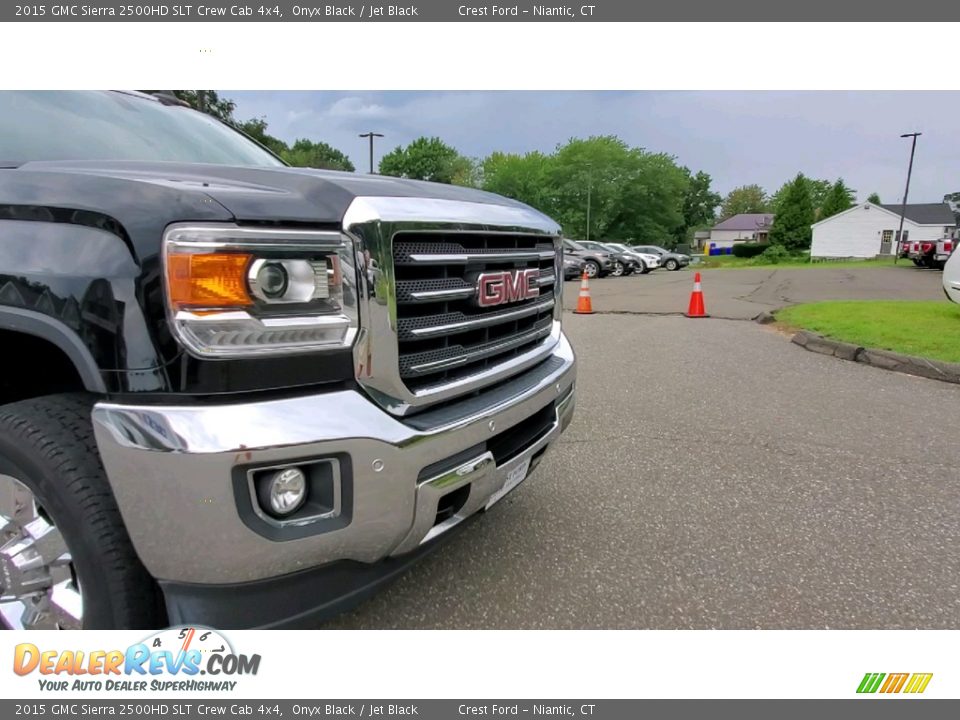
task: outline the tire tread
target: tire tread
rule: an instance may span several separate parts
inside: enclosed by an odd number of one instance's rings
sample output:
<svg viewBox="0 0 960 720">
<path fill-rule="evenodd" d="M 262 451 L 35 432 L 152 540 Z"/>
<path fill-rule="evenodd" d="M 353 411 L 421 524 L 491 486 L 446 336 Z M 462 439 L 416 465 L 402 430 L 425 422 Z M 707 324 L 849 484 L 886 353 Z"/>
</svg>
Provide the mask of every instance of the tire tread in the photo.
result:
<svg viewBox="0 0 960 720">
<path fill-rule="evenodd" d="M 93 396 L 78 393 L 48 396 L 14 403 L 0 407 L 0 433 L 38 460 L 56 484 L 65 505 L 76 509 L 87 540 L 100 561 L 107 587 L 97 590 L 97 595 L 108 598 L 115 627 L 151 627 L 156 623 L 157 592 L 155 584 L 136 555 L 105 473 L 96 444 L 91 418 Z"/>
</svg>

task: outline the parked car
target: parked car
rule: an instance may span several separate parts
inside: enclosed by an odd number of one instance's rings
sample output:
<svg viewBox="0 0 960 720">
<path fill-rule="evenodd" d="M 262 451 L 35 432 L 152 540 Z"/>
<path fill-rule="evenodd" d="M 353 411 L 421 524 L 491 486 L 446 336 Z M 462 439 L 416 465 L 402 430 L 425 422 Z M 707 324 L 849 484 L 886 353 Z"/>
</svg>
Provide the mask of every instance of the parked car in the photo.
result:
<svg viewBox="0 0 960 720">
<path fill-rule="evenodd" d="M 943 269 L 955 246 L 955 241 L 951 239 L 943 239 L 938 241 L 915 241 L 909 244 L 909 251 L 908 256 L 916 266 L 937 269 Z"/>
<path fill-rule="evenodd" d="M 569 280 L 581 277 L 584 271 L 586 261 L 571 254 L 564 253 L 563 270 L 564 280 Z"/>
<path fill-rule="evenodd" d="M 608 246 L 619 251 L 623 254 L 636 259 L 639 265 L 637 272 L 645 275 L 660 266 L 660 257 L 654 254 L 639 252 L 632 248 L 620 243 L 604 243 Z"/>
<path fill-rule="evenodd" d="M 642 270 L 641 264 L 635 256 L 631 254 L 627 254 L 612 247 L 608 244 L 595 241 L 580 241 L 581 246 L 601 252 L 609 252 L 615 261 L 610 274 L 615 277 L 625 276 Z"/>
<path fill-rule="evenodd" d="M 568 255 L 584 260 L 584 270 L 589 278 L 596 278 L 605 277 L 613 272 L 615 264 L 615 259 L 609 251 L 588 248 L 578 242 L 564 238 L 563 243 L 565 257 Z"/>
<path fill-rule="evenodd" d="M 642 245 L 644 246 L 634 246 L 634 249 L 640 252 L 648 253 L 657 255 L 660 261 L 661 266 L 670 271 L 676 271 L 690 264 L 691 260 L 690 256 L 685 254 L 673 252 L 659 246 Z"/>
<path fill-rule="evenodd" d="M 956 252 L 956 246 L 954 243 L 951 254 L 945 263 L 943 270 L 942 285 L 948 299 L 956 303 L 960 303 L 960 252 Z"/>
<path fill-rule="evenodd" d="M 559 225 L 528 205 L 462 187 L 292 167 L 235 129 L 187 107 L 137 92 L 0 93 L 0 529 L 0 625 L 22 629 L 143 628 L 198 624 L 223 628 L 306 626 L 351 607 L 524 482 L 570 422 L 574 408 L 575 356 L 562 330 L 562 285 L 553 275 L 561 242 Z M 458 550 L 484 554 L 482 543 L 466 541 Z"/>
</svg>

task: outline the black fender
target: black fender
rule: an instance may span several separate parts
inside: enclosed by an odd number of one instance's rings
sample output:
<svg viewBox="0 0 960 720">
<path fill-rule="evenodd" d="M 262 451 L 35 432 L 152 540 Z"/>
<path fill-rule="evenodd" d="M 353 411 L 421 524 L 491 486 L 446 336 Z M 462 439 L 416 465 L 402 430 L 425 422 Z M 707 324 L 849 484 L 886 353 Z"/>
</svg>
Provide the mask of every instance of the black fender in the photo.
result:
<svg viewBox="0 0 960 720">
<path fill-rule="evenodd" d="M 52 344 L 61 350 L 71 362 L 76 370 L 86 390 L 105 395 L 107 389 L 93 355 L 77 334 L 53 318 L 36 311 L 12 307 L 0 307 L 0 330 L 12 331 L 36 337 Z"/>
<path fill-rule="evenodd" d="M 155 370 L 160 365 L 137 296 L 137 283 L 141 271 L 124 240 L 107 229 L 39 218 L 47 216 L 37 209 L 32 220 L 0 218 L 0 329 L 15 330 L 47 340 L 62 350 L 75 366 L 85 386 L 94 391 L 118 392 L 135 377 L 147 389 L 161 389 L 163 385 Z"/>
</svg>

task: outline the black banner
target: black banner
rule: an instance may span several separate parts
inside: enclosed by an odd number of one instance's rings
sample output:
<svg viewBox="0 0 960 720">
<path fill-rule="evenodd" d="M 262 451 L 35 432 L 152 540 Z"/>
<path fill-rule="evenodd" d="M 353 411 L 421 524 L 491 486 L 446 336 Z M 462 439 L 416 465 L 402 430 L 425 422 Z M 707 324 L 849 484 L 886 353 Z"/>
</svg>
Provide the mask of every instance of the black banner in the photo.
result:
<svg viewBox="0 0 960 720">
<path fill-rule="evenodd" d="M 940 0 L 917 0 L 909 4 L 860 0 L 808 0 L 802 3 L 772 3 L 767 0 L 732 0 L 722 3 L 699 0 L 683 3 L 649 2 L 625 2 L 621 0 L 582 0 L 573 4 L 524 2 L 499 4 L 453 0 L 415 0 L 411 2 L 361 2 L 343 1 L 320 3 L 275 0 L 241 3 L 216 0 L 200 3 L 127 3 L 116 0 L 102 0 L 88 3 L 17 3 L 0 5 L 0 21 L 57 22 L 95 21 L 228 22 L 386 22 L 409 21 L 432 22 L 663 22 L 852 21 L 860 23 L 883 21 L 950 21 L 960 19 L 960 3 L 944 3 Z M 743 41 L 743 37 L 724 40 L 724 26 L 717 27 L 718 44 Z"/>
</svg>

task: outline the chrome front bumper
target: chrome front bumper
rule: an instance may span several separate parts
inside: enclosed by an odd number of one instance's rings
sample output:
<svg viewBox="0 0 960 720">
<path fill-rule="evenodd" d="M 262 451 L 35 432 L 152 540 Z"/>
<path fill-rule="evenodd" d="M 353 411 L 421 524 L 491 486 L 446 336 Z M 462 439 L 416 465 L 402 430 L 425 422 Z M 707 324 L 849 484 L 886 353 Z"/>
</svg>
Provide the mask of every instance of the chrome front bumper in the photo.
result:
<svg viewBox="0 0 960 720">
<path fill-rule="evenodd" d="M 341 560 L 369 563 L 410 552 L 484 507 L 513 469 L 529 461 L 535 463 L 571 420 L 574 407 L 575 359 L 570 344 L 562 334 L 553 355 L 541 366 L 468 400 L 404 419 L 391 416 L 359 392 L 350 390 L 250 404 L 160 407 L 99 403 L 93 412 L 95 434 L 103 463 L 133 544 L 147 569 L 159 580 L 203 584 L 240 583 L 279 576 Z M 246 467 L 309 461 L 336 455 L 349 458 L 343 494 L 351 499 L 342 516 L 319 519 L 290 538 L 264 536 L 241 517 L 236 478 Z M 548 419 L 541 432 L 510 456 L 497 459 L 485 444 L 539 413 Z M 437 524 L 439 499 L 468 484 L 470 490 L 457 513 Z"/>
</svg>

